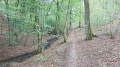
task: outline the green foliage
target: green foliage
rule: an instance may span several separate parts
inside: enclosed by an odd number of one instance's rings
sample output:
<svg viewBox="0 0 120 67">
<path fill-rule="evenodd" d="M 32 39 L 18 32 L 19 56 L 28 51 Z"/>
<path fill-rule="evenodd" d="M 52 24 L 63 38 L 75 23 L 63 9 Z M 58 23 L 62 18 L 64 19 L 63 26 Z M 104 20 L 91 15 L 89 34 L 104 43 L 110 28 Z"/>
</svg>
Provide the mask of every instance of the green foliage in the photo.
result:
<svg viewBox="0 0 120 67">
<path fill-rule="evenodd" d="M 91 11 L 91 24 L 95 25 L 99 25 L 107 23 L 111 23 L 110 22 L 118 19 L 119 18 L 114 16 L 118 16 L 115 14 L 119 11 L 117 5 L 116 7 L 116 2 L 115 4 L 114 0 L 109 1 L 107 0 L 99 0 L 101 1 L 97 0 L 90 0 L 90 5 L 91 9 L 90 7 Z"/>
<path fill-rule="evenodd" d="M 8 6 L 6 0 L 0 0 L 0 15 L 4 16 L 6 19 L 9 18 L 9 23 L 7 23 L 7 26 L 9 30 L 8 33 L 8 39 L 11 41 L 9 42 L 11 45 L 15 45 L 18 44 L 17 40 L 19 36 L 20 32 L 21 33 L 25 35 L 29 34 L 33 34 L 38 36 L 39 34 L 38 41 L 41 40 L 40 42 L 43 42 L 42 41 L 42 37 L 50 32 L 56 33 L 57 32 L 56 29 L 59 31 L 60 35 L 63 35 L 65 24 L 65 22 L 69 23 L 67 24 L 67 28 L 69 28 L 70 24 L 69 25 L 70 21 L 75 27 L 78 27 L 78 24 L 75 23 L 78 23 L 80 21 L 83 27 L 84 25 L 84 5 L 83 0 L 71 0 L 70 6 L 71 8 L 71 16 L 70 14 L 70 10 L 68 10 L 68 17 L 67 22 L 66 20 L 67 11 L 68 5 L 69 0 L 58 0 L 58 6 L 60 7 L 57 7 L 57 0 L 46 0 L 48 1 L 42 0 L 20 0 L 17 2 L 18 0 L 8 0 Z M 92 26 L 96 26 L 106 24 L 119 19 L 120 1 L 116 0 L 89 0 L 90 2 L 90 18 L 91 24 Z M 58 18 L 58 14 L 59 16 L 59 21 Z M 42 43 L 38 44 L 40 45 Z"/>
<path fill-rule="evenodd" d="M 41 61 L 45 62 L 49 59 L 47 58 L 46 58 Z"/>
<path fill-rule="evenodd" d="M 37 58 L 33 61 L 40 61 L 41 59 L 42 58 Z"/>
</svg>

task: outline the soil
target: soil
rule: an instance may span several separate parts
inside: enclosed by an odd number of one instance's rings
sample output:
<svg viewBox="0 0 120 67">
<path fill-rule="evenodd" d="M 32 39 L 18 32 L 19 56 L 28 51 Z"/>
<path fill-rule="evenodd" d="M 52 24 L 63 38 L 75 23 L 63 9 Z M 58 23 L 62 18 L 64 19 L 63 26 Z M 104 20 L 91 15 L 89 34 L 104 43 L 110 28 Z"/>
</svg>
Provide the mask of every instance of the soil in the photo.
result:
<svg viewBox="0 0 120 67">
<path fill-rule="evenodd" d="M 33 35 L 28 36 L 30 35 L 26 35 L 25 37 L 25 34 L 21 41 L 18 41 L 21 43 L 15 46 L 8 46 L 7 37 L 6 39 L 4 35 L 4 37 L 0 37 L 0 41 L 1 39 L 0 44 L 0 60 L 4 60 L 10 58 L 18 56 L 23 54 L 30 53 L 37 49 L 37 44 L 37 40 L 35 39 L 35 36 Z M 44 41 L 48 40 L 54 37 L 49 36 L 46 36 L 45 38 L 44 36 Z M 35 44 L 34 46 L 33 41 L 34 40 L 35 40 Z M 29 36 L 29 38 L 27 37 Z M 27 42 L 26 40 L 27 38 Z"/>
<path fill-rule="evenodd" d="M 45 51 L 39 54 L 33 56 L 29 58 L 22 62 L 14 62 L 3 64 L 6 65 L 9 67 L 120 67 L 120 37 L 120 26 L 117 25 L 119 24 L 114 23 L 116 24 L 110 24 L 103 26 L 96 27 L 92 28 L 95 35 L 96 33 L 97 35 L 97 37 L 96 37 L 91 40 L 86 41 L 85 38 L 85 32 L 83 28 L 79 29 L 80 28 L 71 30 L 67 39 L 67 43 L 62 43 L 63 41 L 63 39 L 61 38 L 52 44 L 50 48 L 49 48 Z M 33 47 L 32 41 L 34 40 L 33 35 L 27 40 L 27 42 L 25 46 L 27 47 L 23 47 L 23 44 L 22 44 L 15 46 L 9 47 L 3 46 L 7 44 L 5 44 L 0 47 L 0 60 L 2 60 L 8 58 L 12 56 L 17 56 L 30 52 L 34 50 L 34 45 Z M 114 36 L 111 40 L 110 35 L 109 33 L 111 29 L 112 33 Z M 7 41 L 3 37 L 0 41 L 1 41 L 4 43 L 3 41 Z M 25 38 L 20 42 L 24 44 Z M 49 39 L 49 36 L 43 39 Z"/>
</svg>

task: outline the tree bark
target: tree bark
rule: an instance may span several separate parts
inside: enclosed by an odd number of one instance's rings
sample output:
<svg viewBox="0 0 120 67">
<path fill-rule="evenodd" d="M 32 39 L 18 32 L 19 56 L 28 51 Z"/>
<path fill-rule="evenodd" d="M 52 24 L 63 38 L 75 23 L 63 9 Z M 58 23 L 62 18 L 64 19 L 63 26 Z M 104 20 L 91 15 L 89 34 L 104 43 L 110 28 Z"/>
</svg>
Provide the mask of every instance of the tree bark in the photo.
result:
<svg viewBox="0 0 120 67">
<path fill-rule="evenodd" d="M 57 12 L 56 19 L 56 32 L 59 37 L 59 23 L 60 19 L 59 12 L 59 0 L 57 0 L 57 5 L 56 3 L 57 8 Z"/>
<path fill-rule="evenodd" d="M 89 40 L 93 38 L 94 36 L 94 35 L 91 28 L 90 23 L 90 13 L 89 0 L 84 0 L 85 12 L 85 26 L 86 36 L 86 40 Z"/>
<path fill-rule="evenodd" d="M 72 9 L 71 0 L 70 2 L 70 30 L 72 27 L 72 20 L 71 22 L 72 18 Z"/>
<path fill-rule="evenodd" d="M 67 36 L 67 32 L 68 20 L 69 11 L 70 5 L 70 0 L 69 0 L 68 5 L 67 11 L 65 24 L 63 38 L 64 36 L 64 43 L 68 42 L 67 41 L 66 38 L 67 40 L 66 34 Z"/>
<path fill-rule="evenodd" d="M 18 31 L 17 33 L 14 29 L 13 32 L 14 30 L 15 40 L 17 42 L 18 35 Z M 17 25 L 16 24 L 17 20 L 15 18 L 14 23 L 14 27 L 17 31 Z M 15 5 L 15 7 L 18 7 L 19 3 L 19 0 L 16 0 Z M 16 13 L 15 15 L 17 15 Z M 17 10 L 16 9 L 16 11 L 17 11 Z"/>
<path fill-rule="evenodd" d="M 79 27 L 77 28 L 81 28 L 81 12 L 82 14 L 81 8 L 81 4 L 82 4 L 80 0 L 80 9 L 79 14 L 80 12 L 79 19 Z"/>
<path fill-rule="evenodd" d="M 11 45 L 11 31 L 10 24 L 10 20 L 8 12 L 9 5 L 8 0 L 4 0 L 6 6 L 7 12 L 7 18 L 8 30 L 8 37 L 9 45 Z"/>
</svg>

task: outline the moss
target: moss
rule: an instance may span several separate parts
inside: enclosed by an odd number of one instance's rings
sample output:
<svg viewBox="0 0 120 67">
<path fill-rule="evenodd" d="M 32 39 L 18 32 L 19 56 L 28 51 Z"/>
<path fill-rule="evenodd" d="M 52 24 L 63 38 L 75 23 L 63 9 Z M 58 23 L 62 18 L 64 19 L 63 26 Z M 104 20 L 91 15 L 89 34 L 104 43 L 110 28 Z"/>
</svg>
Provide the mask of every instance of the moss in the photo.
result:
<svg viewBox="0 0 120 67">
<path fill-rule="evenodd" d="M 65 34 L 64 36 L 64 43 L 68 42 L 66 40 Z"/>
<path fill-rule="evenodd" d="M 97 37 L 97 36 L 93 34 L 91 27 L 89 27 L 89 37 L 85 39 L 88 40 L 92 40 L 93 37 Z"/>
</svg>

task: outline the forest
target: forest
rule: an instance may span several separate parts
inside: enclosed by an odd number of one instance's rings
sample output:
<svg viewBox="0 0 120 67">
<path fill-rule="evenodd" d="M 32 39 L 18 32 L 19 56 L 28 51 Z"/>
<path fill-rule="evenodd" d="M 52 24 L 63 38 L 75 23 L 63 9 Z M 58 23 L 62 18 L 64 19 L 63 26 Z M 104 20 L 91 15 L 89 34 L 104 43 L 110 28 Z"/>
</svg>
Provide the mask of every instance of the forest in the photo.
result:
<svg viewBox="0 0 120 67">
<path fill-rule="evenodd" d="M 120 1 L 118 0 L 0 0 L 0 67 L 120 67 Z"/>
</svg>

